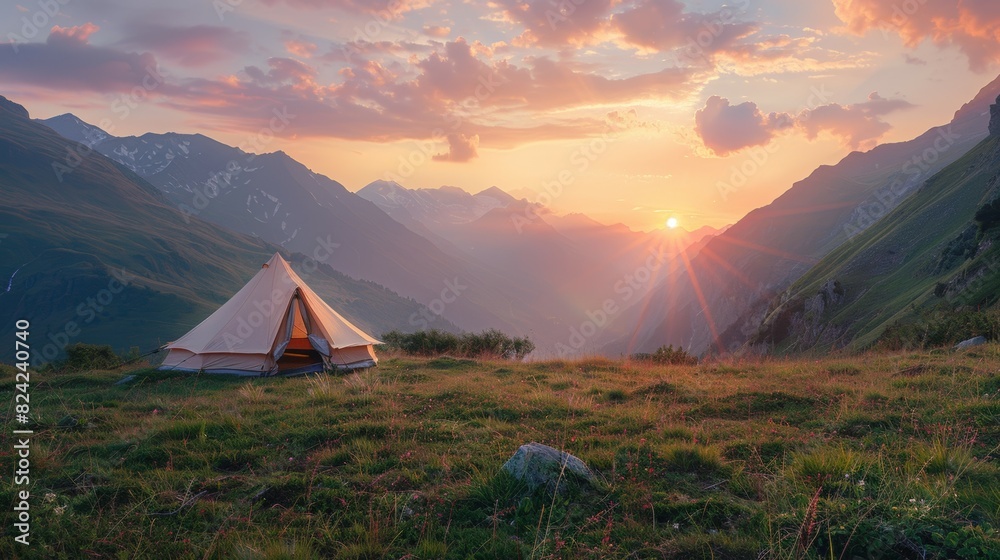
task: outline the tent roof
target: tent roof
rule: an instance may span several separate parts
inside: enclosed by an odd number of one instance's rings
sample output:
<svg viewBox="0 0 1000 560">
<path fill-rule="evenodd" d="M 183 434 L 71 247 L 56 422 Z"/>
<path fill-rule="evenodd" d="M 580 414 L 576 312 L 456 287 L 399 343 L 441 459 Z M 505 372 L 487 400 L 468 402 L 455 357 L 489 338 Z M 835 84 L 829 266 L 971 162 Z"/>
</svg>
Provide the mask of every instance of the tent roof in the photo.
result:
<svg viewBox="0 0 1000 560">
<path fill-rule="evenodd" d="M 365 333 L 331 308 L 297 275 L 279 254 L 275 253 L 256 275 L 226 303 L 181 338 L 167 345 L 171 349 L 184 349 L 197 354 L 213 352 L 249 354 L 270 354 L 276 341 L 279 329 L 283 326 L 290 301 L 296 292 L 304 305 L 313 334 L 324 336 L 332 349 L 338 349 L 382 343 Z"/>
</svg>

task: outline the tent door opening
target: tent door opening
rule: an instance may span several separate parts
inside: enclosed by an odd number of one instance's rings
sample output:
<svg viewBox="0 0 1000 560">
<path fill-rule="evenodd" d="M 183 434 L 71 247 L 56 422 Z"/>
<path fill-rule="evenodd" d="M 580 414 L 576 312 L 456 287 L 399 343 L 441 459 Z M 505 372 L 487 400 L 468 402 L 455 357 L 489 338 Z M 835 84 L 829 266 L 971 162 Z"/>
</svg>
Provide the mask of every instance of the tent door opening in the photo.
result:
<svg viewBox="0 0 1000 560">
<path fill-rule="evenodd" d="M 283 375 L 291 375 L 322 371 L 324 367 L 323 355 L 315 348 L 310 333 L 310 327 L 304 304 L 297 292 L 290 302 L 284 330 L 278 334 L 285 339 L 275 347 L 275 354 L 278 372 Z"/>
</svg>

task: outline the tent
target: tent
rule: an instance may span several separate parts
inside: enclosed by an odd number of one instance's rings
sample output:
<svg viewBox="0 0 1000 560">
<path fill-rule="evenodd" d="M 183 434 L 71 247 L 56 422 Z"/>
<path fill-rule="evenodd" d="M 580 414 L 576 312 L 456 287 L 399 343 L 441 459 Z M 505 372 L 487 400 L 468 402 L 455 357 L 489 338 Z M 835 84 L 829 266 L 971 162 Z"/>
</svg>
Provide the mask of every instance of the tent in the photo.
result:
<svg viewBox="0 0 1000 560">
<path fill-rule="evenodd" d="M 353 369 L 375 366 L 378 362 L 372 345 L 381 343 L 356 327 L 326 304 L 291 268 L 277 252 L 249 282 L 226 303 L 181 338 L 164 346 L 170 350 L 159 369 L 245 375 L 292 375 L 331 369 Z"/>
</svg>

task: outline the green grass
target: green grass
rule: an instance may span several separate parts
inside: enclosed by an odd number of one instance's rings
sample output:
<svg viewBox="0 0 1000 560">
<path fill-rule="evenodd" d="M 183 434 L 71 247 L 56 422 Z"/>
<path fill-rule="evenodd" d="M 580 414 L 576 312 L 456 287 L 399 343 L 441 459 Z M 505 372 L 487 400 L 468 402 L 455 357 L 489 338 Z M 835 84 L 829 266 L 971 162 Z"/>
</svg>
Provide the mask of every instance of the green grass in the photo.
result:
<svg viewBox="0 0 1000 560">
<path fill-rule="evenodd" d="M 596 360 L 520 363 L 456 359 L 386 358 L 378 369 L 347 375 L 268 379 L 166 374 L 154 370 L 54 373 L 32 379 L 32 546 L 15 545 L 7 507 L 0 550 L 2 558 L 731 558 L 997 558 L 1000 554 L 1000 451 L 1000 347 L 988 344 L 972 353 L 867 354 L 856 358 L 663 365 Z M 533 440 L 578 455 L 598 474 L 598 483 L 555 495 L 529 490 L 500 469 L 519 445 Z M 14 441 L 7 430 L 0 445 L 9 465 Z M 4 366 L 0 390 L 13 391 L 13 371 Z M 6 483 L 0 501 L 12 504 L 14 487 Z M 126 373 L 137 376 L 130 384 L 114 385 Z"/>
</svg>

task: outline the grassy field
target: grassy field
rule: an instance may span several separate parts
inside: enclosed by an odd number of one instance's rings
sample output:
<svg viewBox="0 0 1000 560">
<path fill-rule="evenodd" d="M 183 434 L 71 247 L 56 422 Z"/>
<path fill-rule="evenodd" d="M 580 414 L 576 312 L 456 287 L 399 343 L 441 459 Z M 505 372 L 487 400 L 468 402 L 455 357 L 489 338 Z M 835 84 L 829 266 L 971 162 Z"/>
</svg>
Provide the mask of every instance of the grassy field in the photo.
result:
<svg viewBox="0 0 1000 560">
<path fill-rule="evenodd" d="M 32 545 L 14 544 L 10 507 L 6 506 L 2 558 L 573 558 L 1000 558 L 1000 375 L 1000 346 L 988 345 L 961 354 L 944 351 L 804 361 L 718 362 L 687 366 L 657 366 L 596 359 L 521 364 L 453 359 L 386 358 L 376 370 L 341 376 L 281 379 L 252 379 L 160 373 L 154 370 L 35 374 L 31 403 L 36 422 L 32 453 Z M 519 446 L 534 440 L 574 453 L 599 474 L 599 483 L 558 495 L 528 491 L 500 469 Z M 0 450 L 7 473 L 13 463 L 13 440 L 7 429 Z M 3 369 L 3 393 L 13 393 L 13 370 Z M 2 503 L 13 504 L 13 486 L 4 483 Z M 115 385 L 126 374 L 136 375 L 130 383 Z"/>
</svg>

